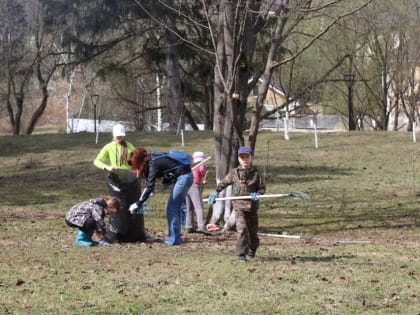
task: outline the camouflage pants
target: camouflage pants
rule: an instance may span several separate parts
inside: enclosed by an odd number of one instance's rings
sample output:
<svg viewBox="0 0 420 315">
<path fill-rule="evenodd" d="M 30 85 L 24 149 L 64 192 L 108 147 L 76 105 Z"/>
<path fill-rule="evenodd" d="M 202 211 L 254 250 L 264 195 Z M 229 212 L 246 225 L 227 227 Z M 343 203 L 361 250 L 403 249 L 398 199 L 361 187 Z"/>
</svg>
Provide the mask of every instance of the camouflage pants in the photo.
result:
<svg viewBox="0 0 420 315">
<path fill-rule="evenodd" d="M 235 210 L 236 214 L 236 228 L 238 235 L 237 234 L 236 251 L 236 255 L 244 255 L 248 254 L 249 250 L 256 252 L 259 245 L 258 230 L 258 216 L 256 211 L 249 211 Z"/>
</svg>

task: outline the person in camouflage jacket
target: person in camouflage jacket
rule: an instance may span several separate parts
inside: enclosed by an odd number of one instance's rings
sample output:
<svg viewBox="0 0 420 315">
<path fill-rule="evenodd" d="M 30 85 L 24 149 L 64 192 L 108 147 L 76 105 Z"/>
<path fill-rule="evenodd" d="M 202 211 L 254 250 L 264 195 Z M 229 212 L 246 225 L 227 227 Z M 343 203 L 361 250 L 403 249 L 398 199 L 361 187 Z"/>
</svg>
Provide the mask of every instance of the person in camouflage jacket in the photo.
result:
<svg viewBox="0 0 420 315">
<path fill-rule="evenodd" d="M 243 262 L 247 260 L 246 256 L 251 259 L 255 257 L 256 251 L 259 246 L 258 229 L 258 213 L 259 203 L 258 196 L 265 193 L 265 185 L 264 180 L 256 167 L 252 165 L 253 159 L 253 151 L 249 146 L 239 147 L 238 154 L 239 167 L 232 169 L 220 182 L 216 187 L 216 191 L 209 196 L 209 204 L 213 204 L 219 192 L 226 188 L 227 186 L 232 185 L 232 196 L 244 196 L 244 199 L 233 200 L 232 203 L 236 218 L 236 228 L 238 235 L 236 245 L 236 251 L 239 261 Z"/>
<path fill-rule="evenodd" d="M 78 231 L 76 239 L 76 244 L 83 246 L 93 246 L 92 235 L 95 230 L 99 240 L 99 244 L 102 245 L 108 246 L 110 245 L 105 239 L 106 228 L 104 219 L 106 215 L 112 215 L 118 213 L 121 207 L 121 203 L 118 197 L 107 196 L 103 198 L 96 198 L 85 201 L 75 205 L 69 210 L 65 217 L 65 221 L 68 226 L 78 228 Z"/>
</svg>

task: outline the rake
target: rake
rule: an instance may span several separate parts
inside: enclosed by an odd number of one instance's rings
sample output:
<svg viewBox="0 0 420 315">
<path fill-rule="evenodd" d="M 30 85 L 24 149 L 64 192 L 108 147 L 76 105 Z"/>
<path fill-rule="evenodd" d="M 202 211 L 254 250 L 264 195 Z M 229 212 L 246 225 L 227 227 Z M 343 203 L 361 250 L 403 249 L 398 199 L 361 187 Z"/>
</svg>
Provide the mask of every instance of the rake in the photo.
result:
<svg viewBox="0 0 420 315">
<path fill-rule="evenodd" d="M 281 238 L 285 238 L 303 240 L 306 242 L 313 241 L 322 242 L 322 240 L 320 239 L 309 236 L 294 235 L 282 234 L 259 233 L 258 233 L 259 236 L 268 237 Z M 333 240 L 326 243 L 329 245 L 363 245 L 370 244 L 373 242 L 369 240 Z"/>
<path fill-rule="evenodd" d="M 290 192 L 288 193 L 276 194 L 272 194 L 262 195 L 258 196 L 258 199 L 267 198 L 275 198 L 294 197 L 299 198 L 304 200 L 308 200 L 310 199 L 308 194 L 304 192 Z M 228 200 L 242 200 L 251 199 L 253 198 L 249 195 L 245 196 L 238 196 L 222 197 L 214 199 L 217 201 Z M 207 199 L 203 199 L 204 203 L 208 201 L 208 197 Z"/>
<path fill-rule="evenodd" d="M 191 166 L 191 170 L 193 170 L 201 165 L 205 163 L 212 158 L 211 157 L 210 155 L 209 157 L 208 157 L 204 160 L 198 163 L 192 167 Z"/>
<path fill-rule="evenodd" d="M 270 237 L 281 238 L 298 239 L 303 240 L 307 242 L 313 240 L 314 240 L 314 238 L 309 236 L 292 235 L 284 234 L 278 234 L 262 233 L 258 233 L 259 236 Z"/>
</svg>

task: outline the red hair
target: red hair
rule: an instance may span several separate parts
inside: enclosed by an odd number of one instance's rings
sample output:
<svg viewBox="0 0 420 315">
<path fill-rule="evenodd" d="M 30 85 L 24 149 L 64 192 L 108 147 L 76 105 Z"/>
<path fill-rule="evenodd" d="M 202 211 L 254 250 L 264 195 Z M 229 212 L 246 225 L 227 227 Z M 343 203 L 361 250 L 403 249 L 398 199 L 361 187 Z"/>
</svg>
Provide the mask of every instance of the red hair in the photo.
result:
<svg viewBox="0 0 420 315">
<path fill-rule="evenodd" d="M 130 165 L 132 170 L 136 170 L 139 177 L 144 177 L 145 169 L 147 162 L 149 158 L 147 151 L 143 148 L 140 147 L 135 149 L 130 153 L 129 161 L 128 159 L 128 164 Z"/>
</svg>

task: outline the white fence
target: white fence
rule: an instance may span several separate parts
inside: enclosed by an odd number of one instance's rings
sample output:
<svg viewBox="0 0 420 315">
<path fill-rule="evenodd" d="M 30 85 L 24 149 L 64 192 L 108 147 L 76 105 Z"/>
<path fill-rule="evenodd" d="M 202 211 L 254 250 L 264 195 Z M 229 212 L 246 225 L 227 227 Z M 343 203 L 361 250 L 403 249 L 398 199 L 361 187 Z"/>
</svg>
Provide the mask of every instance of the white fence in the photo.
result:
<svg viewBox="0 0 420 315">
<path fill-rule="evenodd" d="M 90 119 L 83 119 L 69 118 L 67 126 L 67 133 L 91 132 L 92 134 L 94 131 L 94 120 Z M 134 123 L 117 121 L 107 120 L 100 120 L 102 121 L 96 120 L 96 126 L 98 133 L 111 133 L 112 129 L 115 124 L 119 123 L 124 125 L 127 131 L 135 131 Z M 169 130 L 169 123 L 163 123 L 162 129 L 165 131 Z M 204 124 L 197 124 L 199 130 L 204 130 Z M 191 126 L 188 124 L 185 125 L 185 130 L 192 130 Z"/>
<path fill-rule="evenodd" d="M 94 120 L 90 119 L 81 119 L 69 118 L 67 126 L 67 133 L 90 132 L 94 132 L 95 125 Z M 127 131 L 134 131 L 135 129 L 132 123 L 126 122 L 120 122 L 109 120 L 96 120 L 96 127 L 98 132 L 103 133 L 107 132 L 111 133 L 112 129 L 115 124 L 120 123 L 124 125 Z"/>
<path fill-rule="evenodd" d="M 289 130 L 299 130 L 314 129 L 314 122 L 316 123 L 317 129 L 323 130 L 344 131 L 348 129 L 346 124 L 344 120 L 339 116 L 335 115 L 319 115 L 315 116 L 309 116 L 293 117 L 289 118 L 288 126 Z M 285 128 L 285 119 L 279 118 L 277 119 L 263 120 L 260 124 L 260 128 L 266 130 L 270 130 L 277 131 Z"/>
<path fill-rule="evenodd" d="M 335 115 L 319 115 L 315 116 L 290 117 L 288 126 L 289 130 L 293 131 L 305 130 L 314 128 L 314 120 L 318 130 L 344 131 L 348 130 L 348 118 Z M 90 132 L 94 132 L 94 120 L 90 119 L 78 119 L 72 118 L 68 120 L 67 133 Z M 125 126 L 127 131 L 134 131 L 135 129 L 134 124 L 129 122 L 122 122 L 107 120 L 97 120 L 96 127 L 99 133 L 112 132 L 112 128 L 116 123 L 120 123 Z M 278 131 L 284 129 L 284 121 L 282 118 L 274 119 L 261 120 L 260 128 L 266 130 Z M 399 130 L 406 131 L 407 121 L 407 117 L 399 117 Z M 366 118 L 362 128 L 365 130 L 373 130 L 374 122 Z M 168 130 L 168 124 L 164 123 L 162 127 L 164 131 Z M 393 117 L 391 116 L 389 130 L 392 130 Z M 191 125 L 187 124 L 185 126 L 185 130 L 192 130 Z M 198 124 L 199 130 L 204 130 L 204 124 Z"/>
</svg>

